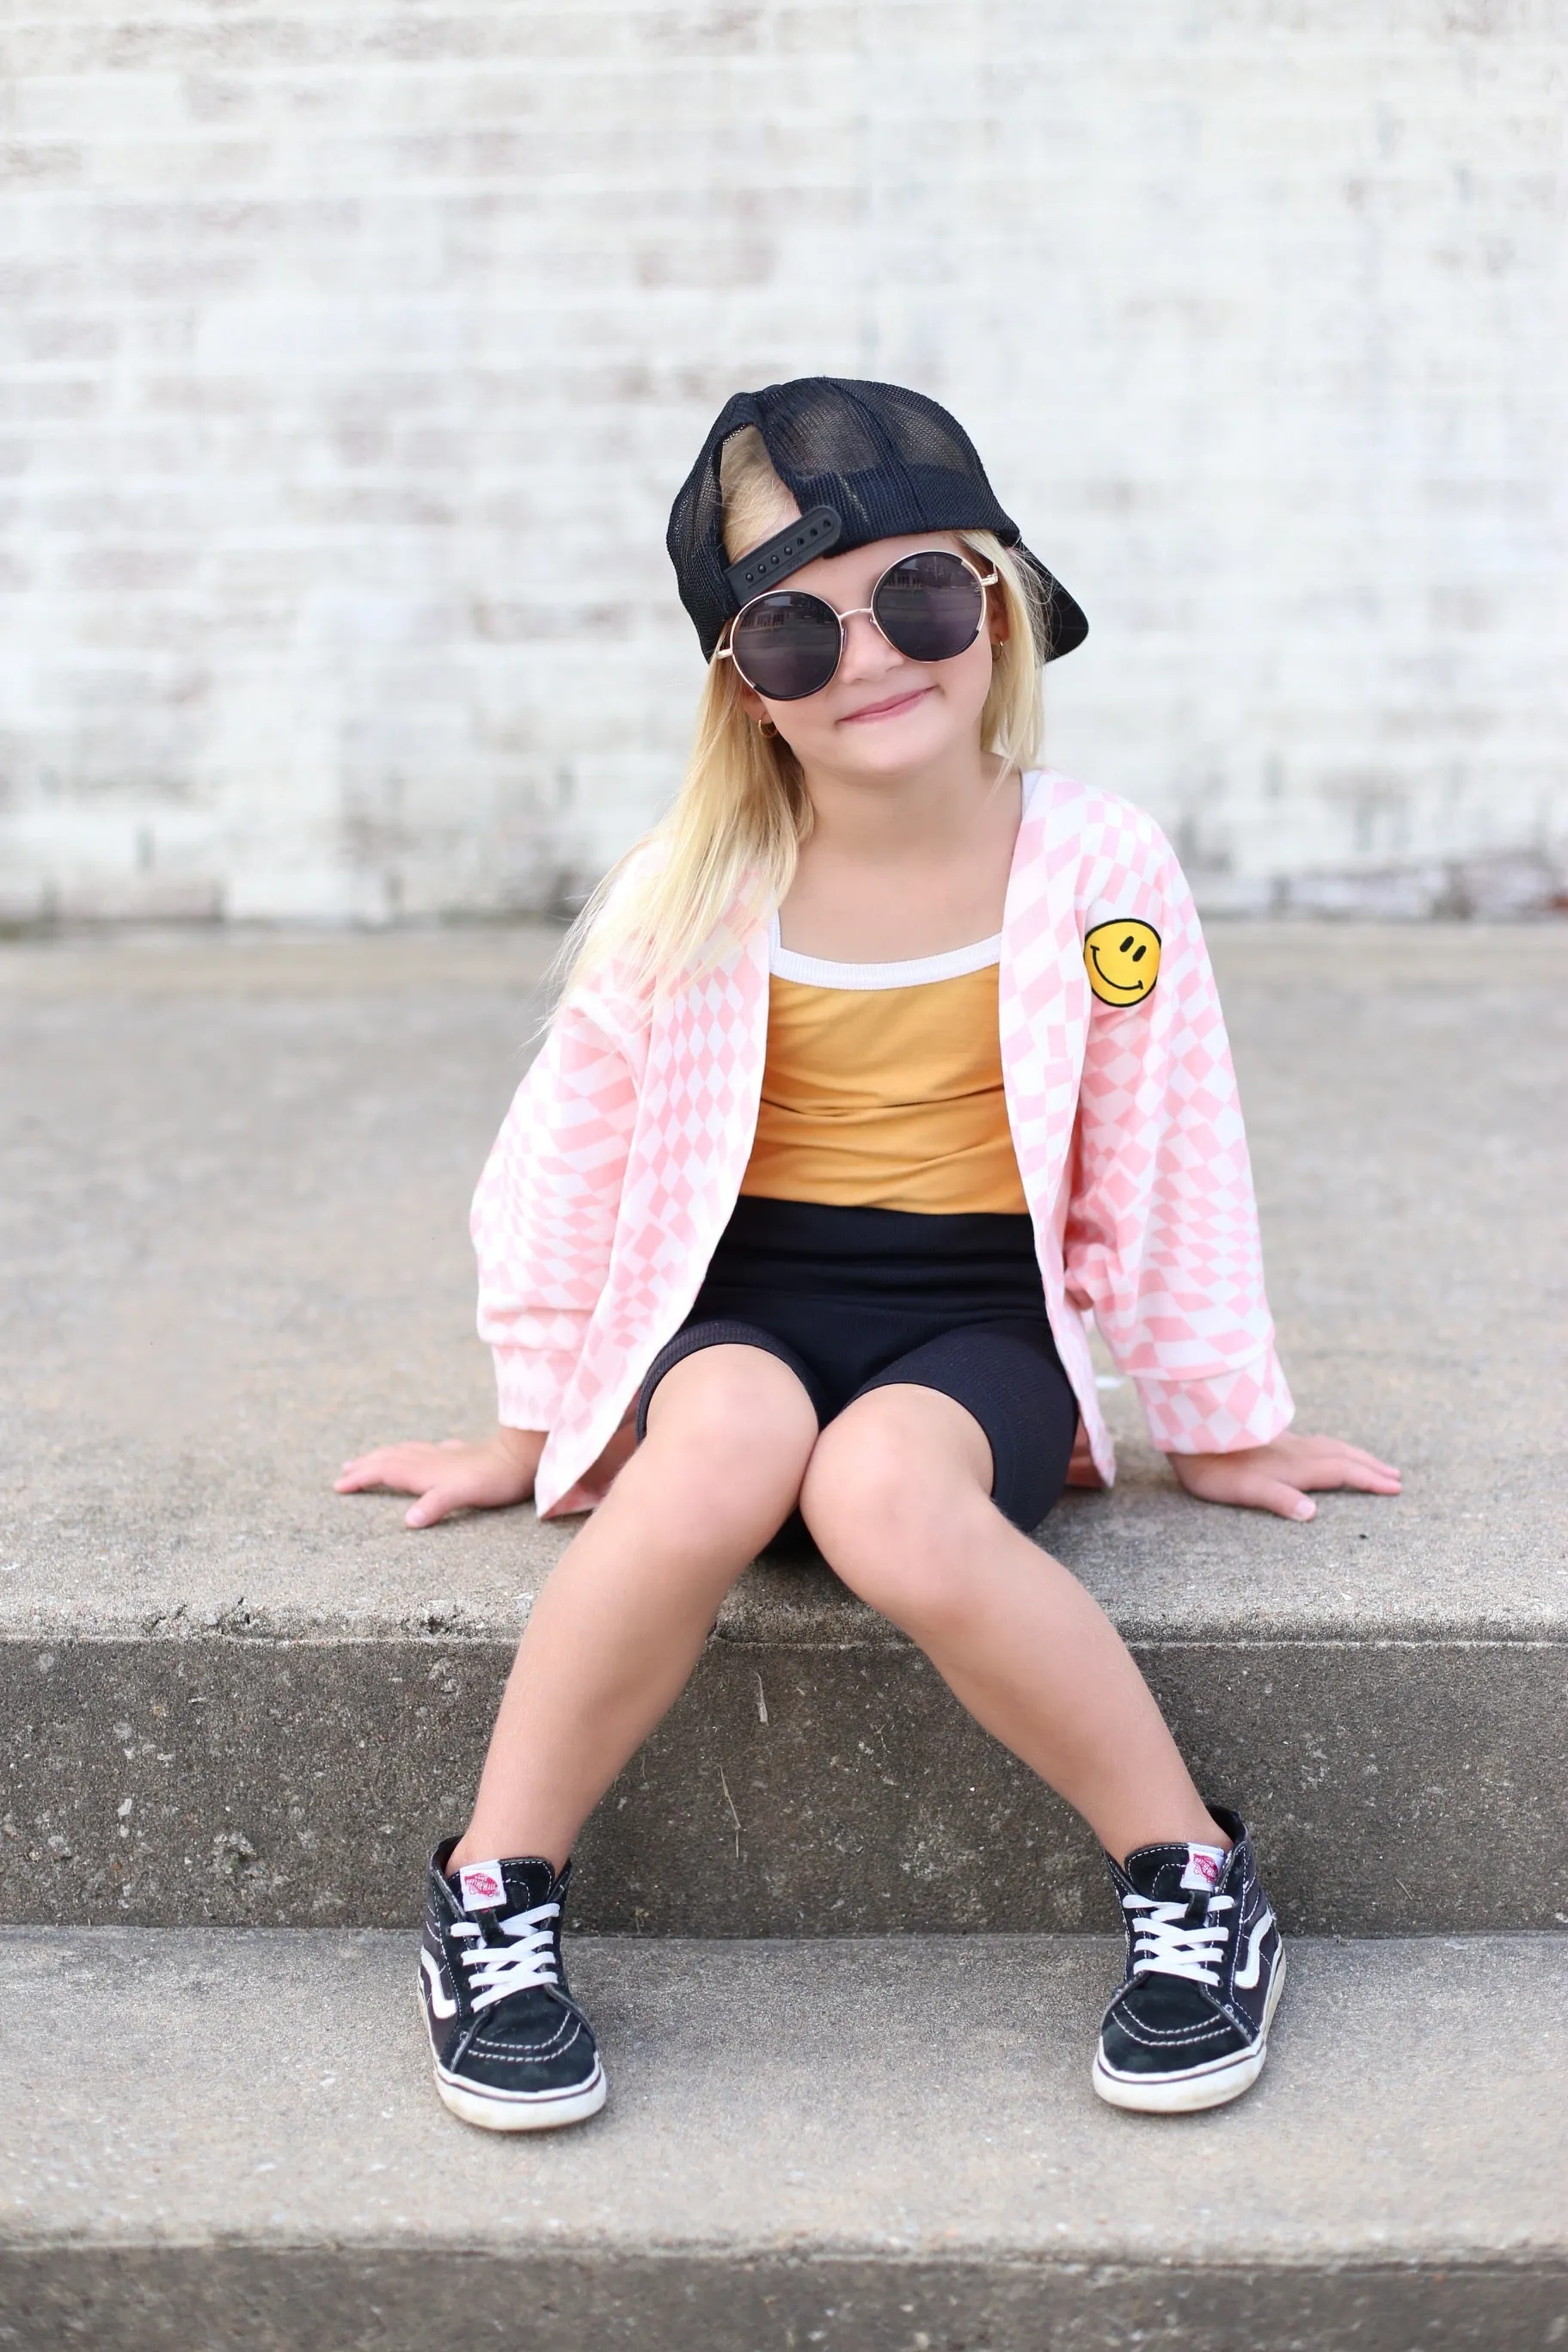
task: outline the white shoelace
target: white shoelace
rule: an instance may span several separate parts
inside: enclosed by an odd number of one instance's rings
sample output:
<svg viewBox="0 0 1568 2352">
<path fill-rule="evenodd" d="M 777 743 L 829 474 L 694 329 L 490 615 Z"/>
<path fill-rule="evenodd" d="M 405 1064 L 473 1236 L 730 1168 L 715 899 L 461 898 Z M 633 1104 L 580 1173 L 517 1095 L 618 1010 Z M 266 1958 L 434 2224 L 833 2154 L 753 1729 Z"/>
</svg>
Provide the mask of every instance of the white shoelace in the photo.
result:
<svg viewBox="0 0 1568 2352">
<path fill-rule="evenodd" d="M 1181 1902 L 1158 1902 L 1133 1893 L 1121 1897 L 1124 1909 L 1135 1918 L 1133 1966 L 1135 1977 L 1156 1973 L 1179 1977 L 1211 1987 L 1218 1982 L 1218 1971 L 1228 1930 L 1225 1920 L 1214 1915 L 1233 1909 L 1236 1897 L 1218 1895 L 1208 1896 L 1205 1917 L 1194 1926 L 1187 1926 L 1188 1906 Z"/>
<path fill-rule="evenodd" d="M 476 2013 L 517 1992 L 536 1986 L 556 1987 L 559 1983 L 552 1931 L 561 1907 L 553 1901 L 511 1914 L 498 1924 L 515 1948 L 510 1949 L 481 1941 L 460 1956 L 469 1979 L 472 2005 Z M 453 1937 L 480 1938 L 483 1931 L 473 1922 L 456 1922 L 449 1930 Z"/>
</svg>

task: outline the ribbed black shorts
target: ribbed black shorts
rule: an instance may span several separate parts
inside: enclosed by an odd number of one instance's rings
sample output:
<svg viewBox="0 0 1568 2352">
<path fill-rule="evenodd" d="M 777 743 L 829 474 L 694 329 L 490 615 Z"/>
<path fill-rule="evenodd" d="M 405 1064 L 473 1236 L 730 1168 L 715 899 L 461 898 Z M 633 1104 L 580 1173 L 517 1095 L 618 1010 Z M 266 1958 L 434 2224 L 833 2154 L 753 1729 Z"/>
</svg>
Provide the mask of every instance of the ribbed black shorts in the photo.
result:
<svg viewBox="0 0 1568 2352">
<path fill-rule="evenodd" d="M 796 1372 L 823 1427 L 856 1398 L 879 1387 L 910 1382 L 951 1396 L 979 1422 L 992 1452 L 994 1501 L 1015 1525 L 1032 1530 L 1062 1492 L 1078 1424 L 1078 1407 L 1049 1328 L 1029 1217 L 1002 1213 L 928 1215 L 884 1209 L 828 1206 L 741 1197 L 688 1318 L 651 1364 L 639 1394 L 636 1432 L 641 1442 L 654 1390 L 673 1365 L 707 1346 L 743 1343 L 770 1351 Z"/>
</svg>

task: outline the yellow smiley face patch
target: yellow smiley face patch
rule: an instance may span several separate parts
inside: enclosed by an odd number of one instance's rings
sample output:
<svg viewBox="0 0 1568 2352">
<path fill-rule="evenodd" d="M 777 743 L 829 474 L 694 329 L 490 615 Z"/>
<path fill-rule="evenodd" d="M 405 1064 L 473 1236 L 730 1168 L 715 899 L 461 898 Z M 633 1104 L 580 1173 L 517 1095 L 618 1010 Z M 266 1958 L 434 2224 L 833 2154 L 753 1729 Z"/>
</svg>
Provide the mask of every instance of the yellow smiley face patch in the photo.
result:
<svg viewBox="0 0 1568 2352">
<path fill-rule="evenodd" d="M 1150 925 L 1136 919 L 1123 919 L 1097 925 L 1087 933 L 1084 942 L 1085 966 L 1092 992 L 1101 1003 L 1119 1007 L 1130 1006 L 1147 998 L 1152 992 L 1160 971 L 1161 937 Z"/>
</svg>

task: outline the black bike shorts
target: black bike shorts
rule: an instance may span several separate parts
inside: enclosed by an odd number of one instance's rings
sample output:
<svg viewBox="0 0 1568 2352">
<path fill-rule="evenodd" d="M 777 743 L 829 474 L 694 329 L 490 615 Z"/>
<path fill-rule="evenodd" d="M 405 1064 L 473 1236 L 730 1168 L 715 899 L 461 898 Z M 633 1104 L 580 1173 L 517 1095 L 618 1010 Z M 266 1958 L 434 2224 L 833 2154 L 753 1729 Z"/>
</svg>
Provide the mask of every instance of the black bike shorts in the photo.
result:
<svg viewBox="0 0 1568 2352">
<path fill-rule="evenodd" d="M 691 1312 L 649 1368 L 639 1394 L 636 1433 L 641 1442 L 653 1391 L 671 1367 L 706 1346 L 748 1344 L 776 1356 L 796 1373 L 823 1427 L 856 1398 L 879 1387 L 910 1382 L 951 1396 L 980 1423 L 992 1453 L 994 1502 L 1015 1525 L 1030 1531 L 1044 1518 L 1062 1491 L 1078 1427 L 1079 1409 L 1049 1330 L 1029 1217 L 1005 1213 L 934 1214 L 742 1197 L 714 1255 Z"/>
</svg>

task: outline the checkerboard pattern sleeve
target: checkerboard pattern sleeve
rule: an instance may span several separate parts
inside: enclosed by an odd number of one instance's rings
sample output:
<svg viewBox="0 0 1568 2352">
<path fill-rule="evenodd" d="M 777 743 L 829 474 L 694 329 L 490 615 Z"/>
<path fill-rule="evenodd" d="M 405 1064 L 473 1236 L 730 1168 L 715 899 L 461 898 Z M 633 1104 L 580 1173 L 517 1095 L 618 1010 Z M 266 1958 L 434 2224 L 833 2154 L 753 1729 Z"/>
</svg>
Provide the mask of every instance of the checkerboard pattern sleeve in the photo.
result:
<svg viewBox="0 0 1568 2352">
<path fill-rule="evenodd" d="M 1084 841 L 1088 929 L 1098 920 L 1137 919 L 1153 927 L 1163 942 L 1158 983 L 1146 1002 L 1118 1008 L 1091 996 L 1079 1085 L 1076 1147 L 1063 1248 L 1067 1286 L 1072 1303 L 1092 1313 L 1118 1368 L 1135 1381 L 1152 1441 L 1165 1452 L 1226 1452 L 1263 1443 L 1285 1427 L 1293 1408 L 1274 1349 L 1250 1167 L 1232 1059 L 1211 967 L 1190 892 L 1170 847 L 1152 823 L 1126 811 L 1124 822 L 1089 832 Z"/>
<path fill-rule="evenodd" d="M 620 1044 L 597 1024 L 592 1003 L 563 1006 L 515 1097 L 479 1181 L 470 1219 L 479 1276 L 479 1332 L 494 1349 L 500 1418 L 504 1426 L 550 1431 L 557 1423 L 607 1276 L 637 1103 L 632 1067 Z"/>
</svg>

